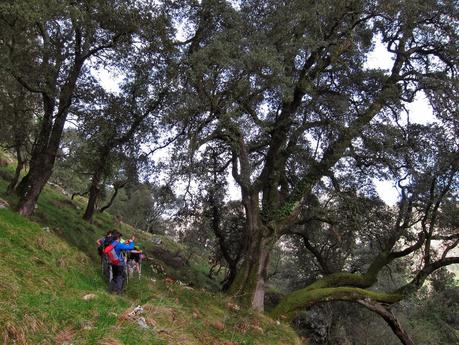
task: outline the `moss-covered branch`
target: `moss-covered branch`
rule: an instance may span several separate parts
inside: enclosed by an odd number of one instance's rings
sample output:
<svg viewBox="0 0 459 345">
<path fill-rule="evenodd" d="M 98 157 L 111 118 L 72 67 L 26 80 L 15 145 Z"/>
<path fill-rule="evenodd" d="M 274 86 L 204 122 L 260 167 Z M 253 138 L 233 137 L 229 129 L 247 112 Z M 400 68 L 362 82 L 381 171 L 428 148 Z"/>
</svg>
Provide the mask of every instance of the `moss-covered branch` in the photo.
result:
<svg viewBox="0 0 459 345">
<path fill-rule="evenodd" d="M 311 290 L 318 289 L 336 287 L 343 287 L 347 286 L 350 287 L 367 288 L 373 285 L 375 281 L 370 277 L 364 274 L 356 273 L 340 272 L 336 272 L 319 279 L 304 289 L 309 291 Z"/>
<path fill-rule="evenodd" d="M 403 297 L 403 295 L 396 293 L 389 293 L 374 291 L 353 287 L 338 287 L 334 288 L 319 288 L 313 289 L 307 288 L 295 291 L 278 304 L 271 313 L 272 318 L 285 318 L 290 319 L 294 316 L 294 312 L 302 309 L 306 309 L 316 304 L 325 302 L 338 301 L 348 301 L 355 302 L 364 299 L 369 299 L 383 303 L 392 304 L 400 301 Z"/>
<path fill-rule="evenodd" d="M 421 287 L 428 276 L 436 270 L 442 267 L 452 264 L 459 263 L 459 257 L 452 257 L 439 260 L 425 267 L 406 285 L 392 292 L 387 292 L 373 291 L 365 289 L 373 285 L 375 276 L 371 274 L 356 274 L 344 272 L 335 273 L 320 279 L 307 287 L 296 291 L 290 294 L 278 304 L 270 315 L 275 318 L 285 317 L 290 320 L 296 311 L 308 308 L 315 304 L 334 301 L 347 301 L 356 302 L 360 300 L 367 300 L 380 303 L 391 304 L 398 302 L 408 295 L 413 293 Z"/>
</svg>

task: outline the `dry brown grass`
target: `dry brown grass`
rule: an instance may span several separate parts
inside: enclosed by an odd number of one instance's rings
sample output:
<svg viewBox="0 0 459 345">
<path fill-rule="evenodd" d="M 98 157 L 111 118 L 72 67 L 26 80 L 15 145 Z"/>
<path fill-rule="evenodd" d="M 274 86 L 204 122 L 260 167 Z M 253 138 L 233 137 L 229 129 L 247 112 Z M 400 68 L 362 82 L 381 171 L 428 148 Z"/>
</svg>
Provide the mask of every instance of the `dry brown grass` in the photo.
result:
<svg viewBox="0 0 459 345">
<path fill-rule="evenodd" d="M 68 265 L 64 257 L 63 256 L 61 257 L 57 260 L 57 265 L 61 268 L 66 268 Z"/>
<path fill-rule="evenodd" d="M 155 328 L 157 325 L 157 324 L 156 320 L 150 317 L 146 317 L 145 320 L 147 324 L 151 327 Z"/>
<path fill-rule="evenodd" d="M 79 252 L 78 252 L 75 257 L 76 262 L 77 262 L 82 265 L 86 265 L 90 263 L 90 259 L 89 258 L 86 254 Z"/>
<path fill-rule="evenodd" d="M 129 314 L 132 312 L 133 308 L 131 307 L 127 309 L 118 317 L 118 325 L 120 325 L 122 324 L 130 318 Z"/>
<path fill-rule="evenodd" d="M 20 290 L 20 283 L 16 280 L 11 279 L 10 274 L 12 274 L 11 271 L 6 271 L 6 270 L 0 272 L 0 291 L 7 291 L 13 301 L 16 297 Z"/>
<path fill-rule="evenodd" d="M 38 249 L 45 249 L 47 246 L 47 242 L 45 237 L 44 236 L 40 236 L 36 238 L 36 245 Z"/>
<path fill-rule="evenodd" d="M 6 345 L 12 344 L 19 345 L 30 345 L 27 341 L 26 334 L 26 330 L 22 327 L 10 322 L 7 322 L 2 335 L 3 344 Z"/>
<path fill-rule="evenodd" d="M 146 304 L 143 306 L 144 310 L 144 311 L 149 312 L 154 312 L 157 307 L 154 306 L 150 304 Z"/>
<path fill-rule="evenodd" d="M 40 330 L 44 329 L 44 325 L 42 321 L 39 320 L 35 317 L 29 314 L 25 314 L 23 322 L 25 326 L 28 330 L 28 332 L 35 333 L 39 332 Z"/>
<path fill-rule="evenodd" d="M 76 334 L 76 331 L 72 328 L 68 327 L 62 331 L 55 337 L 55 341 L 56 345 L 62 345 L 69 344 Z"/>
<path fill-rule="evenodd" d="M 107 338 L 102 340 L 97 344 L 100 345 L 125 345 L 122 342 L 116 339 L 112 338 Z"/>
</svg>

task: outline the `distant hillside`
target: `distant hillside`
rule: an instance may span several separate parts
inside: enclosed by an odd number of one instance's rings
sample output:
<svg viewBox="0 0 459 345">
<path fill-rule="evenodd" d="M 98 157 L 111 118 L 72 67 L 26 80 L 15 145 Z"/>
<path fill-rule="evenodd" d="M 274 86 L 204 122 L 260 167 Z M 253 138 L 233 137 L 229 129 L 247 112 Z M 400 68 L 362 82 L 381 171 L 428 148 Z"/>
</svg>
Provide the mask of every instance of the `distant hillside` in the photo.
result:
<svg viewBox="0 0 459 345">
<path fill-rule="evenodd" d="M 143 265 L 144 273 L 141 279 L 131 279 L 125 295 L 121 297 L 109 295 L 106 291 L 107 287 L 101 276 L 95 242 L 107 229 L 117 227 L 113 218 L 108 214 L 98 214 L 93 225 L 80 220 L 85 199 L 72 200 L 56 187 L 48 186 L 41 196 L 33 219 L 25 219 L 8 208 L 0 208 L 0 336 L 4 344 L 74 344 L 124 345 L 135 344 L 203 344 L 207 345 L 218 344 L 301 344 L 300 339 L 290 327 L 248 310 L 242 310 L 224 295 L 211 291 L 217 288 L 216 282 L 209 279 L 206 274 L 208 269 L 206 259 L 195 254 L 187 261 L 187 248 L 166 238 L 137 231 L 124 224 L 118 225 L 127 237 L 135 232 L 149 259 Z M 14 167 L 4 165 L 0 170 L 0 198 L 12 205 L 16 202 L 14 197 L 5 195 L 8 175 Z M 137 313 L 133 312 L 136 306 L 142 306 Z"/>
</svg>

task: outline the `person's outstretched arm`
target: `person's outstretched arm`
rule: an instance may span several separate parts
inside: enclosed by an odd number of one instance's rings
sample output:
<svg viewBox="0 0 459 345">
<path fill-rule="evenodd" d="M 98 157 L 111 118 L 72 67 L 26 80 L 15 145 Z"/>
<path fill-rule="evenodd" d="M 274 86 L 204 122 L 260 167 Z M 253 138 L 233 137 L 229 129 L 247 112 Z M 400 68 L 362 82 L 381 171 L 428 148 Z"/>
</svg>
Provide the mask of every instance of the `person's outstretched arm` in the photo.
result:
<svg viewBox="0 0 459 345">
<path fill-rule="evenodd" d="M 129 244 L 123 243 L 118 243 L 117 248 L 117 249 L 122 250 L 130 250 L 134 249 L 135 244 L 132 240 Z"/>
<path fill-rule="evenodd" d="M 130 250 L 134 249 L 135 245 L 134 239 L 135 241 L 135 236 L 133 235 L 129 241 L 124 243 L 121 243 L 121 242 L 117 245 L 117 249 L 122 250 Z"/>
</svg>

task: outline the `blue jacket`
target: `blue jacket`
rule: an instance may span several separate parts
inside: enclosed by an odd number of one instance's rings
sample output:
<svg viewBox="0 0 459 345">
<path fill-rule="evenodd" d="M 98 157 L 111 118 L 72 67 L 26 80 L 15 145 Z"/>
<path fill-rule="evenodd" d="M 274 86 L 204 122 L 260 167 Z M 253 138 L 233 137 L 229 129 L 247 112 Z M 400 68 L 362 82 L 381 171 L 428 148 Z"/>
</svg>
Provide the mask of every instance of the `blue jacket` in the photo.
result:
<svg viewBox="0 0 459 345">
<path fill-rule="evenodd" d="M 133 250 L 135 245 L 135 243 L 133 242 L 131 242 L 127 245 L 124 243 L 119 242 L 115 247 L 114 249 L 115 249 L 116 254 L 122 263 L 122 264 L 126 263 L 124 262 L 124 258 L 121 254 L 121 251 L 127 250 L 125 251 Z M 117 242 L 115 241 L 111 243 L 114 244 L 112 243 Z"/>
</svg>

